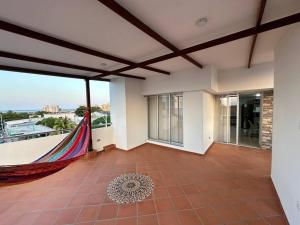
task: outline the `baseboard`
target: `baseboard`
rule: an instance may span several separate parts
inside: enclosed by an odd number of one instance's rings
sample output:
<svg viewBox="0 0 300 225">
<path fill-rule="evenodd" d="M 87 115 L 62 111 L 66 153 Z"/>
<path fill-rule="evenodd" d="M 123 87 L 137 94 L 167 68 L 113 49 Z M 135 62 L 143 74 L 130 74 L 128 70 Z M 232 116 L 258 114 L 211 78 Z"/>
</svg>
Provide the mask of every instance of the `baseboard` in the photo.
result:
<svg viewBox="0 0 300 225">
<path fill-rule="evenodd" d="M 111 145 L 107 145 L 103 147 L 103 151 L 109 151 L 113 149 L 116 149 L 116 145 L 114 144 L 109 144 Z"/>
<path fill-rule="evenodd" d="M 277 196 L 277 197 L 279 200 L 281 211 L 282 209 L 284 219 L 288 225 L 289 225 L 289 222 L 287 218 L 283 207 L 279 196 L 273 181 L 272 177 L 271 175 L 271 179 L 272 187 Z"/>
</svg>

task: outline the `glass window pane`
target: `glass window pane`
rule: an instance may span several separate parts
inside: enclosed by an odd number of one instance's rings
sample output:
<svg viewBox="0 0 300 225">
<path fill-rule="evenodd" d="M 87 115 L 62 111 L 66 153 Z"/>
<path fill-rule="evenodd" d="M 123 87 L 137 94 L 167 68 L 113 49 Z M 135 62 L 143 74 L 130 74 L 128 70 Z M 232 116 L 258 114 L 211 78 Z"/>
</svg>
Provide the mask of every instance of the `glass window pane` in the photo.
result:
<svg viewBox="0 0 300 225">
<path fill-rule="evenodd" d="M 157 126 L 158 124 L 157 119 L 158 121 L 157 115 L 158 117 L 157 99 L 157 96 L 149 96 L 148 99 L 148 135 L 150 139 L 158 139 L 158 128 Z"/>
<path fill-rule="evenodd" d="M 158 136 L 159 140 L 165 141 L 169 141 L 169 95 L 161 95 L 158 97 L 159 105 L 159 134 Z"/>
<path fill-rule="evenodd" d="M 182 144 L 183 142 L 183 103 L 183 98 L 181 94 L 172 94 L 171 97 L 171 121 L 171 142 L 178 143 Z"/>
</svg>

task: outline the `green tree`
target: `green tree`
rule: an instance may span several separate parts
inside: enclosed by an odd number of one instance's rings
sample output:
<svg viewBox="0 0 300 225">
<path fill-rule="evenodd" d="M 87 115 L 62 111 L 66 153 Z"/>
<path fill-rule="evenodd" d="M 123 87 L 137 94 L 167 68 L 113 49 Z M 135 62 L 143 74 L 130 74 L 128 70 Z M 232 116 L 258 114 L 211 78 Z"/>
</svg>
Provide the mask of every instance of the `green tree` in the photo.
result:
<svg viewBox="0 0 300 225">
<path fill-rule="evenodd" d="M 11 111 L 9 111 L 5 113 L 2 113 L 3 121 L 9 121 L 18 120 L 25 119 L 29 119 L 29 114 L 27 113 L 19 113 Z"/>
<path fill-rule="evenodd" d="M 53 128 L 56 130 L 68 130 L 72 129 L 76 127 L 76 125 L 73 121 L 66 117 L 64 118 L 57 118 L 55 121 Z"/>
<path fill-rule="evenodd" d="M 80 106 L 75 110 L 75 114 L 78 116 L 83 117 L 85 112 L 87 111 L 87 107 L 85 106 Z M 102 112 L 104 111 L 100 108 L 102 107 L 96 106 L 92 106 L 91 109 L 92 114 L 94 112 Z"/>
<path fill-rule="evenodd" d="M 56 118 L 50 117 L 48 118 L 46 118 L 38 122 L 37 121 L 37 125 L 43 125 L 48 127 L 53 128 L 55 124 Z"/>
<path fill-rule="evenodd" d="M 85 112 L 86 112 L 87 108 L 86 106 L 80 106 L 75 110 L 75 114 L 78 116 L 83 117 Z"/>
<path fill-rule="evenodd" d="M 45 114 L 47 113 L 44 111 L 38 111 L 34 113 L 34 116 L 38 116 L 41 115 L 39 116 L 44 117 L 44 113 Z"/>
<path fill-rule="evenodd" d="M 96 106 L 92 106 L 91 108 L 91 112 L 102 112 L 104 111 L 100 108 L 102 107 Z"/>
<path fill-rule="evenodd" d="M 106 125 L 106 123 L 108 127 L 111 122 L 111 120 L 110 116 L 103 116 L 101 117 L 100 117 L 96 119 L 92 122 L 92 126 L 95 127 L 105 127 Z"/>
</svg>

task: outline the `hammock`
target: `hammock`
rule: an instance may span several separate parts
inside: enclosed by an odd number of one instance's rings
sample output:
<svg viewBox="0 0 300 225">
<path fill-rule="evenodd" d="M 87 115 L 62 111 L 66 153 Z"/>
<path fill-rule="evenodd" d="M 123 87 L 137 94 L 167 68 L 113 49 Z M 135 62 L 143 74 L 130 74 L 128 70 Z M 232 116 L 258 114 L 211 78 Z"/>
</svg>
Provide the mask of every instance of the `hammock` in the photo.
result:
<svg viewBox="0 0 300 225">
<path fill-rule="evenodd" d="M 87 151 L 88 146 L 90 137 L 89 120 L 89 114 L 86 112 L 83 119 L 73 131 L 57 145 L 51 150 L 33 162 L 29 164 L 16 165 L 6 166 L 0 166 L 0 180 L 5 180 L 32 179 L 38 177 L 47 175 L 57 171 L 65 167 L 77 159 L 84 155 Z"/>
</svg>

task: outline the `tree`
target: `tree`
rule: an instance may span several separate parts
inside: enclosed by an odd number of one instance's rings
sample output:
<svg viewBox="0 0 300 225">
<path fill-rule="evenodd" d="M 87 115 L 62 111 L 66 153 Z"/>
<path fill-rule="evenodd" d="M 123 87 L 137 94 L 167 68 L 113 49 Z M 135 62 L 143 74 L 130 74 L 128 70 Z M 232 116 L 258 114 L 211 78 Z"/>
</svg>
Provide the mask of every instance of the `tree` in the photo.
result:
<svg viewBox="0 0 300 225">
<path fill-rule="evenodd" d="M 48 118 L 46 118 L 42 120 L 37 122 L 36 124 L 38 125 L 42 125 L 46 126 L 50 128 L 53 128 L 55 124 L 56 118 L 50 117 Z"/>
<path fill-rule="evenodd" d="M 80 106 L 75 110 L 75 114 L 78 116 L 83 117 L 85 112 L 86 112 L 87 108 L 86 106 Z"/>
<path fill-rule="evenodd" d="M 70 119 L 66 117 L 64 118 L 58 118 L 48 117 L 50 118 L 46 118 L 36 123 L 39 125 L 43 125 L 56 130 L 70 130 L 76 127 L 76 124 Z"/>
<path fill-rule="evenodd" d="M 29 118 L 29 114 L 27 113 L 19 113 L 11 111 L 9 111 L 5 113 L 2 113 L 3 121 L 11 121 L 16 120 L 27 119 Z"/>
<path fill-rule="evenodd" d="M 92 122 L 92 126 L 97 127 L 103 127 L 107 126 L 105 125 L 110 126 L 111 120 L 110 116 L 104 116 L 100 117 L 96 119 Z"/>
<path fill-rule="evenodd" d="M 44 117 L 44 113 L 45 114 L 47 113 L 44 111 L 38 111 L 34 113 L 34 116 L 38 116 L 41 115 L 39 116 Z"/>
<path fill-rule="evenodd" d="M 78 116 L 83 117 L 85 112 L 87 111 L 87 107 L 85 106 L 80 106 L 75 110 L 75 114 Z M 96 106 L 92 106 L 91 109 L 92 114 L 94 112 L 102 112 L 104 111 L 100 108 L 102 107 Z"/>
<path fill-rule="evenodd" d="M 55 123 L 53 128 L 56 130 L 68 130 L 72 129 L 76 127 L 76 125 L 73 121 L 66 117 L 64 118 L 59 118 L 55 120 Z"/>
</svg>

